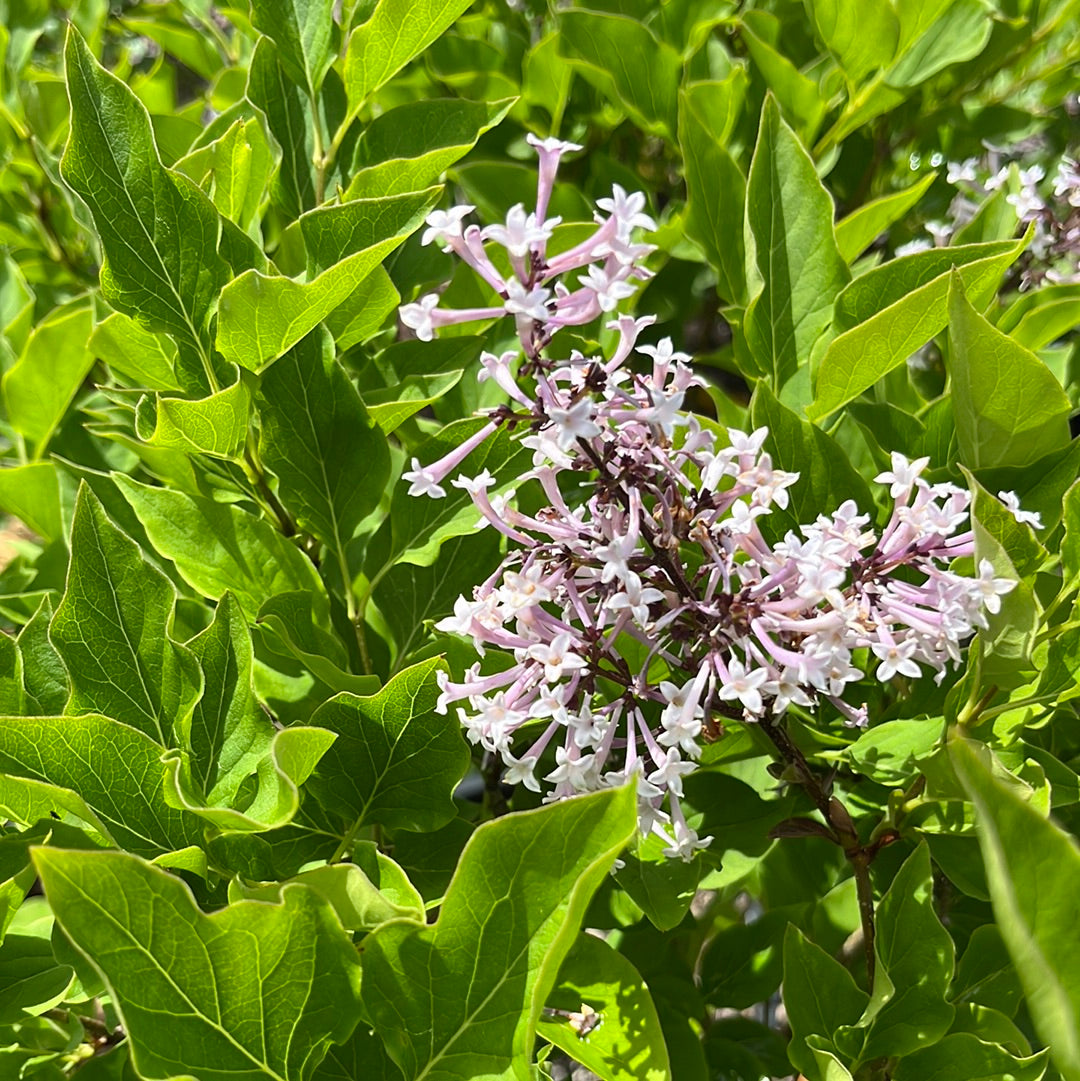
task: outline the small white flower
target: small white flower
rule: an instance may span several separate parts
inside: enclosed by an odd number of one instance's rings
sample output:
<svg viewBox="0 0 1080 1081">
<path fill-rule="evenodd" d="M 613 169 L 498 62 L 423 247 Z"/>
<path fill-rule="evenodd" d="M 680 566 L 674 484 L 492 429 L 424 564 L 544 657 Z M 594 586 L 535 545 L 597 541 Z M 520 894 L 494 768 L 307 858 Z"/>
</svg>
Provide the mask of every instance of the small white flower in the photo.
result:
<svg viewBox="0 0 1080 1081">
<path fill-rule="evenodd" d="M 628 610 L 636 622 L 642 627 L 649 623 L 649 606 L 664 600 L 664 595 L 660 590 L 650 587 L 643 587 L 640 577 L 631 571 L 622 581 L 622 590 L 608 598 L 606 605 L 609 609 L 616 611 Z"/>
<path fill-rule="evenodd" d="M 583 150 L 583 146 L 553 137 L 549 137 L 541 139 L 532 133 L 527 133 L 526 138 L 527 143 L 543 153 L 552 154 L 560 154 Z"/>
<path fill-rule="evenodd" d="M 720 699 L 727 701 L 737 700 L 752 713 L 761 713 L 763 706 L 760 689 L 768 680 L 769 674 L 767 669 L 761 668 L 748 671 L 738 659 L 732 658 L 727 665 L 730 678 L 718 689 L 717 694 Z"/>
<path fill-rule="evenodd" d="M 423 296 L 418 302 L 402 306 L 399 311 L 401 322 L 412 330 L 420 341 L 431 341 L 434 335 L 432 313 L 439 303 L 439 296 L 433 293 Z"/>
<path fill-rule="evenodd" d="M 1008 180 L 1010 173 L 1010 166 L 1006 165 L 1000 168 L 996 173 L 985 182 L 985 188 L 989 191 L 996 191 L 1002 187 Z"/>
<path fill-rule="evenodd" d="M 735 454 L 756 457 L 759 453 L 768 435 L 768 427 L 761 427 L 748 434 L 738 429 L 728 428 L 727 432 L 730 442 L 730 450 Z"/>
<path fill-rule="evenodd" d="M 895 499 L 901 496 L 906 496 L 910 491 L 916 480 L 929 463 L 929 457 L 922 457 L 911 461 L 901 453 L 894 451 L 891 454 L 892 469 L 881 473 L 874 478 L 876 483 L 891 483 L 890 495 Z"/>
<path fill-rule="evenodd" d="M 780 674 L 778 679 L 768 681 L 762 684 L 762 692 L 772 699 L 770 704 L 773 714 L 778 716 L 785 712 L 789 705 L 793 703 L 807 708 L 812 705 L 812 701 L 801 685 L 798 672 L 790 667 L 785 667 Z"/>
<path fill-rule="evenodd" d="M 952 232 L 952 225 L 945 222 L 930 221 L 925 223 L 924 227 L 929 234 L 934 238 L 935 245 L 939 247 L 946 244 Z"/>
<path fill-rule="evenodd" d="M 630 535 L 620 535 L 613 537 L 607 544 L 593 548 L 593 554 L 602 562 L 601 581 L 605 583 L 617 578 L 624 580 L 632 573 L 629 569 L 627 560 L 634 555 L 637 547 L 637 538 Z"/>
<path fill-rule="evenodd" d="M 436 210 L 426 217 L 427 229 L 422 236 L 421 243 L 426 246 L 433 241 L 437 242 L 444 251 L 450 251 L 450 240 L 460 238 L 462 234 L 462 220 L 476 208 L 470 205 L 458 205 L 446 211 Z"/>
<path fill-rule="evenodd" d="M 664 855 L 674 858 L 676 857 L 688 863 L 696 850 L 706 848 L 713 840 L 712 836 L 699 838 L 695 831 L 680 820 L 674 823 L 674 841 L 669 847 L 664 849 Z"/>
<path fill-rule="evenodd" d="M 548 416 L 554 426 L 557 443 L 560 449 L 567 450 L 573 446 L 579 438 L 586 439 L 602 434 L 602 429 L 594 420 L 596 405 L 590 397 L 584 397 L 567 408 L 555 407 L 548 407 Z"/>
<path fill-rule="evenodd" d="M 594 768 L 595 754 L 578 755 L 576 746 L 569 751 L 564 747 L 557 747 L 555 752 L 556 760 L 556 768 L 544 778 L 556 784 L 565 784 L 575 791 L 581 792 L 589 790 L 592 786 L 594 779 Z"/>
<path fill-rule="evenodd" d="M 537 222 L 535 214 L 526 214 L 522 204 L 517 204 L 508 211 L 505 225 L 501 224 L 489 225 L 482 230 L 482 235 L 485 240 L 492 240 L 506 248 L 512 256 L 523 258 L 533 248 L 550 238 L 555 227 L 561 222 L 561 218 L 554 218 L 541 223 Z"/>
<path fill-rule="evenodd" d="M 507 312 L 516 316 L 523 316 L 541 322 L 547 319 L 549 314 L 546 305 L 551 293 L 548 289 L 538 286 L 530 290 L 525 288 L 520 282 L 512 278 L 507 283 L 507 299 L 504 303 L 504 307 Z"/>
<path fill-rule="evenodd" d="M 544 678 L 549 683 L 553 683 L 563 678 L 564 671 L 585 668 L 587 661 L 570 649 L 571 635 L 564 632 L 555 636 L 550 643 L 536 643 L 529 647 L 527 654 L 528 658 L 541 662 L 544 666 Z"/>
<path fill-rule="evenodd" d="M 923 237 L 918 237 L 908 242 L 900 245 L 895 250 L 896 257 L 903 257 L 915 254 L 924 251 L 930 250 L 933 246 L 932 242 Z"/>
<path fill-rule="evenodd" d="M 437 481 L 436 477 L 427 469 L 420 464 L 418 458 L 412 457 L 412 469 L 402 473 L 402 480 L 411 482 L 408 494 L 412 496 L 427 496 L 431 498 L 445 498 L 446 492 Z"/>
<path fill-rule="evenodd" d="M 948 162 L 947 183 L 954 184 L 963 181 L 974 183 L 978 181 L 975 170 L 978 163 L 978 158 L 972 157 L 960 163 Z"/>
<path fill-rule="evenodd" d="M 538 562 L 533 564 L 522 572 L 506 571 L 503 576 L 502 585 L 498 592 L 499 599 L 509 612 L 516 613 L 526 608 L 552 600 L 553 595 L 551 590 L 544 579 L 550 573 L 544 565 Z"/>
<path fill-rule="evenodd" d="M 513 785 L 522 784 L 528 789 L 534 792 L 540 792 L 540 786 L 534 773 L 538 758 L 534 756 L 527 756 L 521 759 L 517 759 L 505 749 L 502 753 L 503 761 L 507 767 L 502 779 L 505 784 Z"/>
<path fill-rule="evenodd" d="M 593 291 L 602 311 L 609 312 L 616 308 L 620 300 L 628 298 L 634 294 L 635 288 L 626 281 L 595 265 L 590 267 L 585 275 L 579 277 L 579 281 L 585 288 Z"/>
<path fill-rule="evenodd" d="M 916 662 L 911 659 L 917 648 L 917 642 L 913 637 L 897 643 L 883 626 L 880 631 L 881 641 L 871 643 L 871 650 L 882 661 L 875 673 L 876 678 L 885 683 L 899 673 L 913 678 L 919 678 L 921 670 Z"/>
<path fill-rule="evenodd" d="M 452 486 L 462 489 L 472 496 L 486 490 L 495 484 L 495 477 L 486 469 L 474 478 L 469 478 L 463 475 L 457 477 L 451 481 Z"/>
<path fill-rule="evenodd" d="M 998 497 L 1017 521 L 1022 524 L 1028 524 L 1034 528 L 1039 530 L 1043 529 L 1040 513 L 1021 510 L 1018 497 L 1013 491 L 998 491 Z"/>
<path fill-rule="evenodd" d="M 697 767 L 697 763 L 682 761 L 678 748 L 672 747 L 667 751 L 663 764 L 653 772 L 648 775 L 648 780 L 658 787 L 665 788 L 678 796 L 683 795 L 682 777 L 694 771 Z"/>
<path fill-rule="evenodd" d="M 1018 219 L 1025 222 L 1037 217 L 1045 208 L 1045 204 L 1035 188 L 1024 188 L 1020 192 L 1007 195 L 1005 200 L 1014 207 Z"/>
<path fill-rule="evenodd" d="M 634 226 L 654 231 L 657 227 L 653 219 L 644 213 L 646 202 L 644 194 L 639 192 L 628 195 L 620 185 L 614 183 L 612 197 L 597 199 L 597 206 L 612 215 L 616 220 L 619 230 L 626 235 Z"/>
<path fill-rule="evenodd" d="M 984 558 L 979 563 L 979 574 L 977 578 L 969 580 L 972 587 L 973 595 L 981 600 L 987 611 L 993 614 L 999 613 L 1001 606 L 1000 596 L 1011 591 L 1017 584 L 1014 580 L 995 578 L 993 565 L 989 560 Z"/>
</svg>

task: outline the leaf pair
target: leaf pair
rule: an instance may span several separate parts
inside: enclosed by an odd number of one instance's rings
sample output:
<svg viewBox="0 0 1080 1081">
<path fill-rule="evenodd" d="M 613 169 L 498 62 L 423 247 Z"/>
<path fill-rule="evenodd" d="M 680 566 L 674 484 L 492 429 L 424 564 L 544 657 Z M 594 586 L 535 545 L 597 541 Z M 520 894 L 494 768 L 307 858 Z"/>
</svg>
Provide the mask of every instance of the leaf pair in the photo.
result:
<svg viewBox="0 0 1080 1081">
<path fill-rule="evenodd" d="M 123 853 L 89 853 L 38 848 L 34 857 L 49 899 L 66 934 L 99 969 L 121 1014 L 139 1074 L 149 1077 L 197 1076 L 224 1081 L 243 1075 L 298 1081 L 310 1077 L 331 1043 L 345 1040 L 359 1020 L 360 961 L 314 878 L 280 887 L 280 902 L 240 901 L 209 917 L 200 913 L 182 882 Z M 528 1077 L 531 1043 L 544 1001 L 571 946 L 590 896 L 637 825 L 634 791 L 625 787 L 504 819 L 480 828 L 466 849 L 434 926 L 401 917 L 382 924 L 362 942 L 363 1006 L 406 1078 Z M 380 1045 L 370 1044 L 366 1067 L 378 1068 Z"/>
</svg>

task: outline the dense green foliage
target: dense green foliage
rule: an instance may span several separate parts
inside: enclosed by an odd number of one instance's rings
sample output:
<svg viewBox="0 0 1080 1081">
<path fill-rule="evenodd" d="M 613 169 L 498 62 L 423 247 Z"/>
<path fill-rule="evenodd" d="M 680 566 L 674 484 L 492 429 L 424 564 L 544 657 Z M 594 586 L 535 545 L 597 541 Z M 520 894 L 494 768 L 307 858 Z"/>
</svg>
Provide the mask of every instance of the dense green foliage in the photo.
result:
<svg viewBox="0 0 1080 1081">
<path fill-rule="evenodd" d="M 1080 213 L 1052 174 L 1077 141 L 1080 11 L 1076 0 L 526 0 L 242 0 L 0 0 L 0 507 L 11 518 L 0 600 L 0 1078 L 330 1081 L 564 1077 L 572 1060 L 608 1081 L 757 1081 L 801 1074 L 810 1081 L 1080 1080 L 1080 514 L 1080 444 L 1069 431 L 1080 400 Z M 496 382 L 477 382 L 480 352 L 509 348 L 510 320 L 488 319 L 419 343 L 398 322 L 398 306 L 443 287 L 448 307 L 484 307 L 491 291 L 420 235 L 432 209 L 466 202 L 492 223 L 536 190 L 528 132 L 575 140 L 550 203 L 571 243 L 613 184 L 644 193 L 657 224 L 650 279 L 629 307 L 659 317 L 642 341 L 671 337 L 705 380 L 685 404 L 715 429 L 765 427 L 776 468 L 798 472 L 783 530 L 853 500 L 881 526 L 888 510 L 869 483 L 897 451 L 972 492 L 976 557 L 1016 584 L 944 679 L 863 680 L 869 727 L 847 728 L 835 712 L 791 709 L 770 740 L 757 725 L 728 719 L 684 784 L 687 818 L 712 844 L 683 863 L 637 835 L 632 785 L 552 803 L 500 784 L 500 771 L 437 705 L 441 672 L 457 677 L 476 660 L 469 645 L 432 627 L 496 568 L 505 547 L 459 488 L 440 501 L 412 498 L 400 478 L 411 456 L 430 463 L 482 427 L 473 414 L 505 400 Z M 468 458 L 503 485 L 529 468 L 530 454 L 502 430 Z M 565 336 L 589 354 L 612 345 L 603 317 Z M 1036 530 L 995 497 L 1006 489 L 1042 521 Z"/>
</svg>

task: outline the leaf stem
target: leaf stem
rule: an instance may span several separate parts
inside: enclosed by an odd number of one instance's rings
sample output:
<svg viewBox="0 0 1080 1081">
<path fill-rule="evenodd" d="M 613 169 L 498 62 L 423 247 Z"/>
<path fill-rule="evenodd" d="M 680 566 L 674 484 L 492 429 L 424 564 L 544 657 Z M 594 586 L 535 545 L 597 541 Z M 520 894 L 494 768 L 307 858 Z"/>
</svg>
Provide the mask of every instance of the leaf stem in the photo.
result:
<svg viewBox="0 0 1080 1081">
<path fill-rule="evenodd" d="M 333 864 L 338 862 L 349 852 L 353 842 L 360 827 L 362 820 L 362 816 L 356 818 L 353 823 L 349 828 L 335 851 L 328 861 L 328 864 Z"/>
<path fill-rule="evenodd" d="M 272 516 L 276 518 L 281 531 L 286 537 L 294 536 L 297 531 L 295 524 L 270 487 L 261 464 L 249 438 L 249 442 L 244 451 L 243 466 L 248 478 L 258 491 Z"/>
<path fill-rule="evenodd" d="M 957 723 L 961 725 L 969 725 L 982 716 L 986 708 L 998 692 L 997 685 L 991 685 L 983 695 L 976 702 L 975 697 L 977 683 L 973 689 L 971 698 L 957 717 Z"/>
<path fill-rule="evenodd" d="M 315 197 L 317 206 L 322 204 L 325 190 L 325 181 L 328 164 L 323 147 L 322 124 L 319 114 L 317 97 L 312 91 L 310 98 L 312 114 L 313 148 L 313 165 L 315 169 Z"/>
<path fill-rule="evenodd" d="M 338 543 L 335 548 L 342 577 L 348 618 L 353 627 L 361 660 L 363 674 L 370 674 L 372 670 L 370 656 L 367 646 L 363 615 L 359 610 L 344 545 Z"/>
<path fill-rule="evenodd" d="M 801 785 L 814 802 L 830 830 L 836 843 L 842 848 L 852 867 L 856 885 L 866 964 L 868 986 L 872 991 L 876 969 L 875 942 L 875 916 L 872 884 L 869 873 L 869 866 L 877 852 L 880 843 L 863 845 L 850 815 L 839 799 L 831 794 L 831 782 L 822 780 L 814 773 L 801 750 L 781 724 L 765 721 L 759 726 L 773 744 L 783 762 L 793 771 L 797 783 Z"/>
</svg>

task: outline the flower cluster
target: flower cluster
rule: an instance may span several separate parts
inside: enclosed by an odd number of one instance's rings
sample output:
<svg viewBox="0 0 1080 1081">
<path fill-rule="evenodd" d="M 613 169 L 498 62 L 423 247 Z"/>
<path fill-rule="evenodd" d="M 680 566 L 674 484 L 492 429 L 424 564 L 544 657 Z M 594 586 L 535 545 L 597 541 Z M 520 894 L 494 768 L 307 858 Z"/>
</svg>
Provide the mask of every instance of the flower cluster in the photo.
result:
<svg viewBox="0 0 1080 1081">
<path fill-rule="evenodd" d="M 437 327 L 514 315 L 522 340 L 543 331 L 529 343 L 534 351 L 543 348 L 560 327 L 588 324 L 636 292 L 630 279 L 650 276 L 640 261 L 655 248 L 632 240 L 634 227 L 655 228 L 653 220 L 644 213 L 645 197 L 639 193 L 629 195 L 616 184 L 610 199 L 600 199 L 597 205 L 608 217 L 597 216 L 597 230 L 579 244 L 548 259 L 547 245 L 562 218 L 546 217 L 560 156 L 582 147 L 552 138 L 541 140 L 529 135 L 529 141 L 539 153 L 539 177 L 535 211 L 527 214 L 520 203 L 510 210 L 505 223 L 483 227 L 462 224 L 475 207 L 466 204 L 430 214 L 422 243 L 436 242 L 446 251 L 453 251 L 496 291 L 501 305 L 477 309 L 441 310 L 436 292 L 400 309 L 400 320 L 421 340 L 430 340 Z M 506 276 L 495 267 L 484 247 L 491 240 L 506 250 L 512 272 Z M 584 269 L 569 286 L 561 279 Z"/>
<path fill-rule="evenodd" d="M 869 672 L 882 681 L 934 672 L 939 682 L 966 639 L 1015 583 L 997 578 L 986 560 L 970 578 L 948 569 L 954 557 L 973 554 L 968 493 L 948 483 L 931 484 L 921 475 L 929 461 L 892 454 L 892 467 L 877 478 L 893 499 L 891 517 L 879 533 L 854 501 L 781 536 L 769 517 L 789 510 L 798 474 L 776 468 L 764 446 L 768 431 L 717 430 L 683 411 L 684 397 L 697 378 L 669 338 L 648 346 L 637 341 L 654 319 L 620 315 L 608 323 L 614 343 L 609 356 L 553 358 L 542 353 L 560 327 L 606 310 L 612 283 L 643 276 L 636 262 L 648 248 L 632 240 L 632 229 L 647 225 L 643 198 L 616 191 L 592 239 L 548 260 L 544 251 L 552 223 L 542 221 L 557 156 L 570 146 L 541 142 L 540 191 L 535 215 L 514 207 L 505 226 L 461 229 L 468 207 L 431 215 L 429 236 L 460 252 L 504 298 L 503 309 L 443 313 L 427 299 L 402 311 L 404 322 L 425 333 L 446 322 L 514 314 L 522 350 L 483 356 L 483 378 L 495 379 L 509 399 L 473 437 L 442 460 L 404 473 L 413 494 L 439 497 L 468 454 L 503 423 L 524 430 L 521 441 L 532 453 L 532 468 L 522 480 L 539 484 L 545 506 L 526 514 L 486 470 L 477 476 L 454 476 L 449 483 L 469 493 L 485 522 L 510 540 L 501 566 L 436 627 L 472 639 L 479 654 L 496 648 L 509 662 L 486 673 L 477 662 L 459 683 L 443 677 L 438 709 L 456 708 L 469 739 L 505 764 L 505 778 L 555 799 L 633 780 L 637 787 L 641 830 L 663 836 L 668 854 L 686 859 L 709 842 L 690 829 L 680 803 L 684 779 L 728 718 L 773 725 L 788 711 L 831 707 L 852 727 L 867 724 L 866 707 L 844 700 L 851 687 Z M 483 241 L 505 246 L 516 277 L 506 281 L 494 271 Z M 573 292 L 555 279 L 590 262 L 603 264 Z M 517 289 L 538 293 L 535 302 L 519 305 Z"/>
<path fill-rule="evenodd" d="M 1062 157 L 1052 179 L 1048 179 L 1042 165 L 1035 163 L 1025 167 L 1018 162 L 1001 164 L 999 151 L 990 151 L 986 157 L 947 163 L 947 182 L 958 187 L 958 193 L 950 205 L 948 222 L 928 222 L 925 227 L 933 241 L 919 238 L 899 247 L 896 254 L 901 255 L 948 244 L 955 233 L 974 218 L 986 197 L 1003 188 L 1007 190 L 1006 201 L 1014 208 L 1019 224 L 1035 226 L 1030 248 L 1025 254 L 1021 280 L 1022 290 L 1045 284 L 1067 284 L 1080 282 L 1080 166 L 1070 157 Z"/>
</svg>

